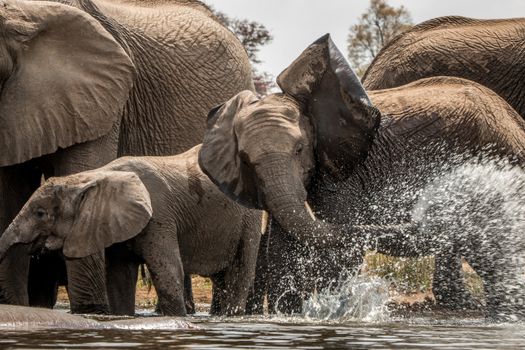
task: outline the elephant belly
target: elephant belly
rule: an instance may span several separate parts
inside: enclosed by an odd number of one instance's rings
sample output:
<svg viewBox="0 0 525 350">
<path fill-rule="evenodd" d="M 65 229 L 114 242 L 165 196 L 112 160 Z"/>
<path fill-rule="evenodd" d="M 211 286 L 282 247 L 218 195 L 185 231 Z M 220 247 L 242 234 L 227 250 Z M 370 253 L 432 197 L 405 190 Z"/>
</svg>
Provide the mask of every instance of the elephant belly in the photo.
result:
<svg viewBox="0 0 525 350">
<path fill-rule="evenodd" d="M 207 276 L 222 271 L 231 265 L 238 251 L 242 249 L 241 238 L 242 222 L 241 217 L 230 216 L 223 213 L 217 213 L 217 215 L 208 215 L 204 216 L 196 223 L 194 227 L 190 227 L 186 232 L 179 232 L 179 245 L 185 273 L 197 274 Z M 214 218 L 213 222 L 209 222 L 209 218 Z"/>
</svg>

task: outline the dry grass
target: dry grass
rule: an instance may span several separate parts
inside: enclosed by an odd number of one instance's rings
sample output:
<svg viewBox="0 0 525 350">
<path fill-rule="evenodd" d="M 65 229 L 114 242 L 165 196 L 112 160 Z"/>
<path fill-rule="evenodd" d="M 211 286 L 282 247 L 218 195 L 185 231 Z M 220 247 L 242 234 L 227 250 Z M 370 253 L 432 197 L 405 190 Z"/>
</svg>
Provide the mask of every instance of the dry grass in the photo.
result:
<svg viewBox="0 0 525 350">
<path fill-rule="evenodd" d="M 366 273 L 388 279 L 392 284 L 393 289 L 397 294 L 406 295 L 431 295 L 432 287 L 432 278 L 434 270 L 434 259 L 431 257 L 415 258 L 397 258 L 377 253 L 369 252 L 365 258 L 365 264 L 363 270 Z M 463 269 L 467 288 L 469 289 L 473 296 L 480 298 L 483 296 L 483 288 L 482 281 L 468 263 L 463 261 Z"/>
<path fill-rule="evenodd" d="M 211 303 L 211 291 L 212 285 L 210 279 L 198 276 L 193 276 L 192 279 L 193 293 L 195 304 L 207 304 Z M 136 306 L 140 308 L 152 308 L 156 305 L 157 299 L 157 295 L 154 287 L 144 283 L 140 277 L 137 284 L 136 297 Z M 69 301 L 65 287 L 60 287 L 57 299 L 59 303 L 67 304 Z"/>
</svg>

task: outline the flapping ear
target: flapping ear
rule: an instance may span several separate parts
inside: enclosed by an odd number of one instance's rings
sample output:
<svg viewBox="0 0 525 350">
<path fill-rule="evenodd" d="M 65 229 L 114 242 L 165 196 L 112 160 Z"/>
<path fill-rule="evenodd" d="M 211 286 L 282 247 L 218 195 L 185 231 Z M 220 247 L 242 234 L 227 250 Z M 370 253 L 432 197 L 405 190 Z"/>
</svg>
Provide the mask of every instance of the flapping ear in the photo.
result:
<svg viewBox="0 0 525 350">
<path fill-rule="evenodd" d="M 235 130 L 236 123 L 239 122 L 239 111 L 245 106 L 258 100 L 253 92 L 247 90 L 241 92 L 222 105 L 211 110 L 208 119 L 208 129 L 203 141 L 199 154 L 199 164 L 204 173 L 227 195 L 232 199 L 247 207 L 254 208 L 259 208 L 259 204 L 257 200 L 257 189 L 252 171 L 243 163 L 242 156 L 239 152 L 237 136 Z"/>
<path fill-rule="evenodd" d="M 359 80 L 348 64 L 346 60 L 327 34 L 313 43 L 287 68 L 278 76 L 277 83 L 285 93 L 292 96 L 302 104 L 304 110 L 312 119 L 316 135 L 316 154 L 319 165 L 337 178 L 344 178 L 349 175 L 356 163 L 363 161 L 367 155 L 380 121 L 380 112 L 373 106 Z"/>
<path fill-rule="evenodd" d="M 137 175 L 131 172 L 107 171 L 90 171 L 71 176 L 62 193 L 72 204 L 74 214 L 72 225 L 62 226 L 56 226 L 67 228 L 71 232 L 58 232 L 58 235 L 64 237 L 63 253 L 66 257 L 77 258 L 88 256 L 116 243 L 131 239 L 142 231 L 148 223 L 152 215 L 151 201 L 149 193 Z"/>
<path fill-rule="evenodd" d="M 1 92 L 0 105 L 0 166 L 15 164 L 79 143 L 96 139 L 108 133 L 116 121 L 120 118 L 131 88 L 134 75 L 134 67 L 129 57 L 118 43 L 93 17 L 77 8 L 57 3 L 40 1 L 4 1 L 0 7 L 0 54 L 2 58 L 0 73 Z"/>
</svg>

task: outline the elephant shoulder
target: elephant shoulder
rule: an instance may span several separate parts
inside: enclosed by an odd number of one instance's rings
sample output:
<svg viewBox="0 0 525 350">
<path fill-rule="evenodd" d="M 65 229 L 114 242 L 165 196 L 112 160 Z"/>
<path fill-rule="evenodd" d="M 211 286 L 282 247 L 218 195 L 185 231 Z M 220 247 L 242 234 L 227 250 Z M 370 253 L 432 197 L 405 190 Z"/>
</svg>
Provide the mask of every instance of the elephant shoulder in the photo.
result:
<svg viewBox="0 0 525 350">
<path fill-rule="evenodd" d="M 398 134 L 423 135 L 427 137 L 434 137 L 461 140 L 462 143 L 475 142 L 479 145 L 496 145 L 517 153 L 523 153 L 525 149 L 525 123 L 518 113 L 503 99 L 489 88 L 470 80 L 454 77 L 430 77 L 396 88 L 373 91 L 371 97 L 373 101 L 383 113 L 390 117 L 391 123 L 390 128 Z"/>
</svg>

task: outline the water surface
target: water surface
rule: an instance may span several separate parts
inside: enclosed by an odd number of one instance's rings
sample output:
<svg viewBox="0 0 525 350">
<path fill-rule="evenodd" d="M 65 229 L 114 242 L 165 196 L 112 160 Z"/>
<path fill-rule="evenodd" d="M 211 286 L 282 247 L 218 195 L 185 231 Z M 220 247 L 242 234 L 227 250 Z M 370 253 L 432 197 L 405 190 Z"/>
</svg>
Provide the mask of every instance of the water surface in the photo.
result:
<svg viewBox="0 0 525 350">
<path fill-rule="evenodd" d="M 424 318 L 392 319 L 387 322 L 376 323 L 362 322 L 315 322 L 299 318 L 284 318 L 280 317 L 268 318 L 212 318 L 203 315 L 186 318 L 197 325 L 200 329 L 168 330 L 55 330 L 24 332 L 4 332 L 0 337 L 0 349 L 54 349 L 58 348 L 79 349 L 121 349 L 125 348 L 156 349 L 182 348 L 191 349 L 281 349 L 285 348 L 308 349 L 375 348 L 396 348 L 400 349 L 421 348 L 450 349 L 473 349 L 492 348 L 523 349 L 525 342 L 525 324 L 490 324 L 481 319 L 448 319 Z"/>
</svg>

